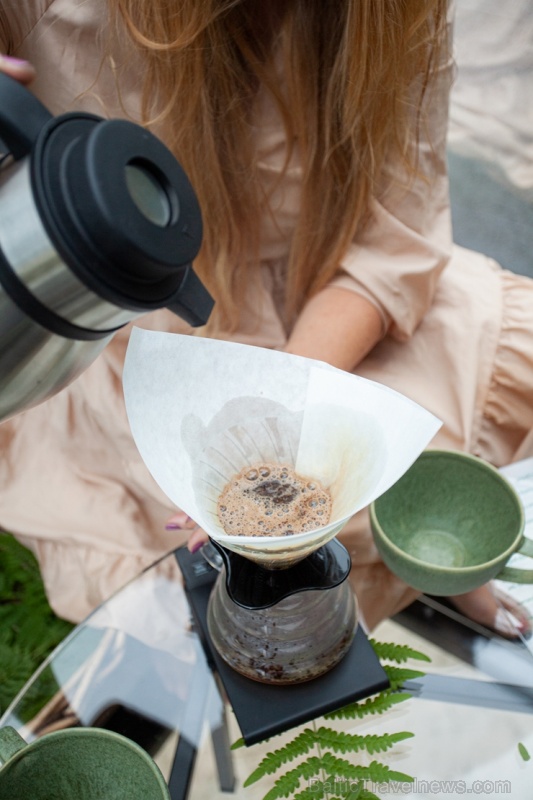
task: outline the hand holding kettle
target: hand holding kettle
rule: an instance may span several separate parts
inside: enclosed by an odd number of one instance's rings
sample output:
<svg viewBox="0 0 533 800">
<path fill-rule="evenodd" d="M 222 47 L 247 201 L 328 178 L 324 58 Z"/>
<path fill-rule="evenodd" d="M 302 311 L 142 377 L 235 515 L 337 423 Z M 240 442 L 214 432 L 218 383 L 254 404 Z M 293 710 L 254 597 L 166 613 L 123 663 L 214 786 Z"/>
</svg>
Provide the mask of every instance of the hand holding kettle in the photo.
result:
<svg viewBox="0 0 533 800">
<path fill-rule="evenodd" d="M 0 57 L 0 139 L 5 157 L 0 164 L 0 421 L 37 404 L 61 390 L 86 369 L 120 328 L 147 312 L 166 307 L 195 327 L 207 323 L 213 301 L 193 270 L 192 263 L 200 248 L 202 233 L 201 214 L 194 191 L 180 165 L 160 140 L 142 127 L 126 120 L 107 120 L 90 113 L 74 112 L 55 117 L 22 85 L 36 74 L 29 63 Z"/>
</svg>

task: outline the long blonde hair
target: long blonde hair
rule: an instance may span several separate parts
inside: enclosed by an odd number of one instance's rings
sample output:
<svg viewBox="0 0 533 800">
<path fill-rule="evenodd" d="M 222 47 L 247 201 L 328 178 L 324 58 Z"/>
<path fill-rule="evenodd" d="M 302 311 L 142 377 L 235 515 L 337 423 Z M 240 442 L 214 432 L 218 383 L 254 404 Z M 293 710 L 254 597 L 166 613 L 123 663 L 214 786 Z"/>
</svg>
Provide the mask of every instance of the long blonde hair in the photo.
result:
<svg viewBox="0 0 533 800">
<path fill-rule="evenodd" d="M 403 159 L 407 175 L 416 173 L 416 140 L 423 97 L 431 79 L 446 37 L 446 0 L 170 0 L 108 0 L 146 60 L 142 119 L 163 128 L 165 141 L 182 163 L 195 187 L 204 215 L 204 240 L 196 268 L 217 299 L 217 323 L 227 329 L 237 327 L 253 254 L 257 256 L 260 218 L 266 198 L 262 197 L 256 177 L 253 125 L 254 102 L 261 85 L 269 90 L 279 107 L 286 130 L 289 157 L 296 142 L 302 166 L 301 206 L 289 257 L 286 293 L 287 319 L 294 319 L 305 300 L 332 280 L 348 244 L 367 222 L 370 200 L 377 190 L 387 158 Z M 279 86 L 275 56 L 282 59 L 285 88 Z M 270 7 L 271 22 L 258 16 Z"/>
</svg>

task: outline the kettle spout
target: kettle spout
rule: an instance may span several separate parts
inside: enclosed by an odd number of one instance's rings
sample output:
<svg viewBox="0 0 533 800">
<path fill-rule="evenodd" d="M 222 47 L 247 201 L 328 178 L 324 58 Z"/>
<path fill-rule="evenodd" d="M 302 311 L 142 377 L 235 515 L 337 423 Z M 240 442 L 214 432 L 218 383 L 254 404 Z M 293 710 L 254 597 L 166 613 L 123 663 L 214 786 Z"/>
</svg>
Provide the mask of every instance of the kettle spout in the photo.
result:
<svg viewBox="0 0 533 800">
<path fill-rule="evenodd" d="M 194 327 L 198 327 L 206 324 L 208 320 L 214 305 L 214 301 L 210 294 L 204 286 L 193 270 L 192 266 L 189 265 L 186 269 L 185 274 L 178 291 L 166 307 Z"/>
</svg>

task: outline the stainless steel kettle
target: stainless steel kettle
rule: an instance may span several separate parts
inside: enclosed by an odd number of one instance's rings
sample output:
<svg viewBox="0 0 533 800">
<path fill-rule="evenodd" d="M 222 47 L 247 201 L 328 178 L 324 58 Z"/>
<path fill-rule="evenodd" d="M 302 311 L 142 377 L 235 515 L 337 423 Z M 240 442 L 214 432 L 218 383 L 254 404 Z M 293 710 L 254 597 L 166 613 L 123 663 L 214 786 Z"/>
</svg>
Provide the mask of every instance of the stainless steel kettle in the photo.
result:
<svg viewBox="0 0 533 800">
<path fill-rule="evenodd" d="M 62 389 L 84 371 L 121 327 L 151 310 L 166 307 L 194 326 L 206 323 L 213 304 L 210 296 L 190 266 L 201 245 L 202 225 L 200 210 L 190 182 L 171 152 L 156 137 L 138 125 L 124 120 L 105 120 L 89 113 L 68 113 L 54 118 L 28 90 L 7 76 L 0 74 L 0 135 L 6 154 L 0 168 L 0 421 L 37 404 Z"/>
</svg>

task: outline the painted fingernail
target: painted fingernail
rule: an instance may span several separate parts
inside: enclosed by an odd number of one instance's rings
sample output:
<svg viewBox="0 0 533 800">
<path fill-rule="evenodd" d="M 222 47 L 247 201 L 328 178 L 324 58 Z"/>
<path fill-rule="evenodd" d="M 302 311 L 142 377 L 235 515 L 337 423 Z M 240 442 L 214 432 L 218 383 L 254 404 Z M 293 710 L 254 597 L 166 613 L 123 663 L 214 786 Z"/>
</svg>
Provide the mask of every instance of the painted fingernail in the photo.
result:
<svg viewBox="0 0 533 800">
<path fill-rule="evenodd" d="M 22 67 L 31 66 L 30 62 L 26 60 L 10 56 L 4 55 L 0 55 L 0 63 L 5 63 L 17 67 Z"/>
<path fill-rule="evenodd" d="M 194 543 L 190 548 L 191 555 L 192 554 L 194 554 L 200 550 L 204 543 L 205 542 L 199 541 L 201 542 Z"/>
<path fill-rule="evenodd" d="M 165 529 L 168 530 L 181 530 L 182 528 L 182 526 L 176 523 L 169 523 L 165 525 Z"/>
</svg>

